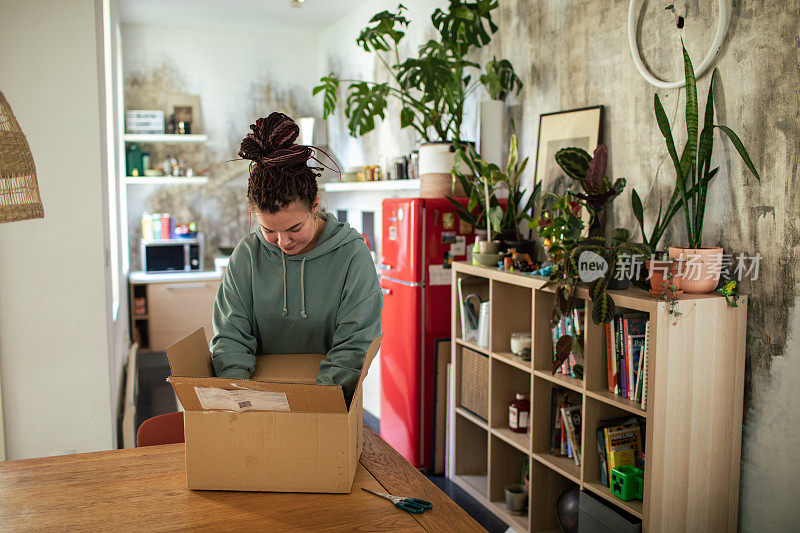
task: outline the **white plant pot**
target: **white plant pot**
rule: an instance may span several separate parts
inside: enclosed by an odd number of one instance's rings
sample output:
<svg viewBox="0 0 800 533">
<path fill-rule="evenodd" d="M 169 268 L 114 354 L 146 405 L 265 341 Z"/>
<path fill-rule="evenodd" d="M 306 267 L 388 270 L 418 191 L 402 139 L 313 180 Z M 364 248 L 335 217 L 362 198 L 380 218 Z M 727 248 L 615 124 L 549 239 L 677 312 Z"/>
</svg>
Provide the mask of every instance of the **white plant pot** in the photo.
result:
<svg viewBox="0 0 800 533">
<path fill-rule="evenodd" d="M 454 165 L 455 152 L 450 142 L 433 142 L 420 145 L 418 163 L 420 182 L 420 197 L 464 196 L 463 189 L 458 182 L 454 182 L 451 172 Z"/>
</svg>

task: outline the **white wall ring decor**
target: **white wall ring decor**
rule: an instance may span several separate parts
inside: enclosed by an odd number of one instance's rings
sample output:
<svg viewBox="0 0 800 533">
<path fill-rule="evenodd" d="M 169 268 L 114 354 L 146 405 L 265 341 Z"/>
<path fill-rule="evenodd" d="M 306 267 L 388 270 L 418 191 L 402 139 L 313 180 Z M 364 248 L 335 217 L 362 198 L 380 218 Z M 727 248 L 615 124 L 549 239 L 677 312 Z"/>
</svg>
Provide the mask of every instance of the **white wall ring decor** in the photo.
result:
<svg viewBox="0 0 800 533">
<path fill-rule="evenodd" d="M 645 80 L 658 88 L 667 89 L 679 88 L 685 85 L 685 80 L 671 81 L 664 81 L 652 75 L 642 61 L 636 39 L 636 16 L 641 0 L 630 0 L 628 15 L 628 30 L 629 44 L 632 58 L 638 70 Z M 716 33 L 709 51 L 699 66 L 695 70 L 698 79 L 707 71 L 719 52 L 726 35 L 729 23 L 729 17 L 728 0 L 717 0 L 718 8 L 718 20 Z"/>
</svg>

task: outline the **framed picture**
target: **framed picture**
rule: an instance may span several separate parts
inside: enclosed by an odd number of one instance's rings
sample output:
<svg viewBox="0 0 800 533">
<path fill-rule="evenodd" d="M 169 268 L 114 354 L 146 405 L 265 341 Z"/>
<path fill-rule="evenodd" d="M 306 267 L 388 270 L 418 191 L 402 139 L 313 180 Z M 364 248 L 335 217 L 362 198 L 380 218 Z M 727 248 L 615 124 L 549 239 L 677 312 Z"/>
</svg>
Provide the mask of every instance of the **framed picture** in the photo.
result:
<svg viewBox="0 0 800 533">
<path fill-rule="evenodd" d="M 571 110 L 548 113 L 540 115 L 534 183 L 541 179 L 543 191 L 550 191 L 560 195 L 565 193 L 567 188 L 575 182 L 565 174 L 556 162 L 555 155 L 558 150 L 567 147 L 577 147 L 585 150 L 592 155 L 600 140 L 600 128 L 603 109 L 603 105 L 599 105 Z"/>
<path fill-rule="evenodd" d="M 189 123 L 189 133 L 203 133 L 202 120 L 199 95 L 177 94 L 173 93 L 166 96 L 165 117 L 169 127 L 170 117 L 174 117 L 174 121 L 175 133 L 178 133 L 177 128 L 179 122 Z"/>
</svg>

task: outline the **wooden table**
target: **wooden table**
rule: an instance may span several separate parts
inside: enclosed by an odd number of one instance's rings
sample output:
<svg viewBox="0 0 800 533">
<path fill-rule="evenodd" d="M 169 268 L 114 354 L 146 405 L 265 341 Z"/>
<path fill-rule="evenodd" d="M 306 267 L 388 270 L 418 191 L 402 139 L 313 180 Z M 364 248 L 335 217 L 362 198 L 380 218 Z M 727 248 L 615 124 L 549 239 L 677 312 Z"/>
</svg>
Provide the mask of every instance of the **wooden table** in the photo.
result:
<svg viewBox="0 0 800 533">
<path fill-rule="evenodd" d="M 186 488 L 183 444 L 51 457 L 0 463 L 0 529 L 50 531 L 75 530 L 110 531 L 236 530 L 329 532 L 334 531 L 485 531 L 474 520 L 369 428 L 365 426 L 363 451 L 351 494 L 321 494 L 190 491 Z M 411 515 L 395 507 L 388 501 L 363 491 L 361 487 L 404 496 L 414 496 L 432 501 L 434 508 L 419 515 Z"/>
</svg>

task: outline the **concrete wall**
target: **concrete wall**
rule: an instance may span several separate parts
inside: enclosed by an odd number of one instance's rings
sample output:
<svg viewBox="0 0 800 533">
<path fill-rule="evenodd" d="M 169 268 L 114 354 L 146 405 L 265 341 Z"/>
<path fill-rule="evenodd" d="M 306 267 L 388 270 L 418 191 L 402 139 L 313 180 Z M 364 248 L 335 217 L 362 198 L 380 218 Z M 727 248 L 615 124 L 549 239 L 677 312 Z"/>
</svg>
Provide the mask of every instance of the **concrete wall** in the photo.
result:
<svg viewBox="0 0 800 533">
<path fill-rule="evenodd" d="M 36 166 L 46 218 L 0 225 L 0 362 L 7 457 L 12 459 L 108 449 L 114 446 L 109 371 L 105 261 L 104 253 L 103 168 L 101 153 L 98 58 L 95 3 L 84 1 L 39 0 L 28 2 L 1 0 L 0 9 L 0 85 L 28 139 Z"/>
<path fill-rule="evenodd" d="M 797 266 L 800 224 L 798 196 L 798 84 L 798 2 L 733 1 L 728 36 L 715 64 L 720 70 L 717 82 L 717 122 L 731 126 L 743 140 L 761 174 L 761 184 L 751 177 L 730 143 L 717 137 L 713 163 L 721 168 L 709 192 L 703 244 L 722 246 L 730 253 L 762 254 L 759 280 L 742 282 L 742 292 L 750 295 L 741 496 L 741 530 L 788 530 L 800 516 L 800 510 L 794 502 L 800 461 L 800 395 L 800 349 L 797 342 L 800 326 L 795 310 L 799 294 Z M 675 179 L 653 112 L 653 94 L 657 91 L 671 120 L 677 115 L 676 131 L 685 129 L 681 116 L 685 90 L 656 90 L 639 75 L 629 54 L 626 24 L 629 1 L 570 0 L 565 2 L 502 1 L 494 16 L 501 29 L 479 58 L 483 61 L 494 56 L 509 58 L 526 85 L 521 94 L 506 103 L 521 106 L 521 118 L 517 123 L 522 155 L 536 154 L 539 114 L 599 104 L 606 106 L 601 136 L 610 149 L 609 176 L 626 178 L 629 186 L 615 204 L 609 227 L 636 228 L 630 207 L 630 190 L 635 187 L 645 203 L 646 226 L 649 231 L 660 201 L 667 201 Z M 712 42 L 717 20 L 717 2 L 674 2 L 686 15 L 685 29 L 677 30 L 674 17 L 658 2 L 645 2 L 643 14 L 638 17 L 639 45 L 644 61 L 656 75 L 669 79 L 682 78 L 681 35 L 697 67 Z M 394 4 L 375 1 L 360 24 L 350 19 L 322 35 L 323 66 L 325 71 L 383 79 L 379 62 L 360 59 L 352 28 L 362 26 L 369 15 Z M 348 139 L 341 114 L 331 123 L 331 145 L 347 160 L 358 164 L 394 150 L 405 151 L 414 143 L 407 133 L 398 133 L 394 114 L 360 144 Z M 414 24 L 426 24 L 434 5 L 406 1 Z M 678 216 L 661 245 L 680 245 L 687 239 Z M 709 81 L 708 74 L 698 81 L 701 104 L 705 102 Z M 525 177 L 531 184 L 533 164 Z"/>
</svg>

